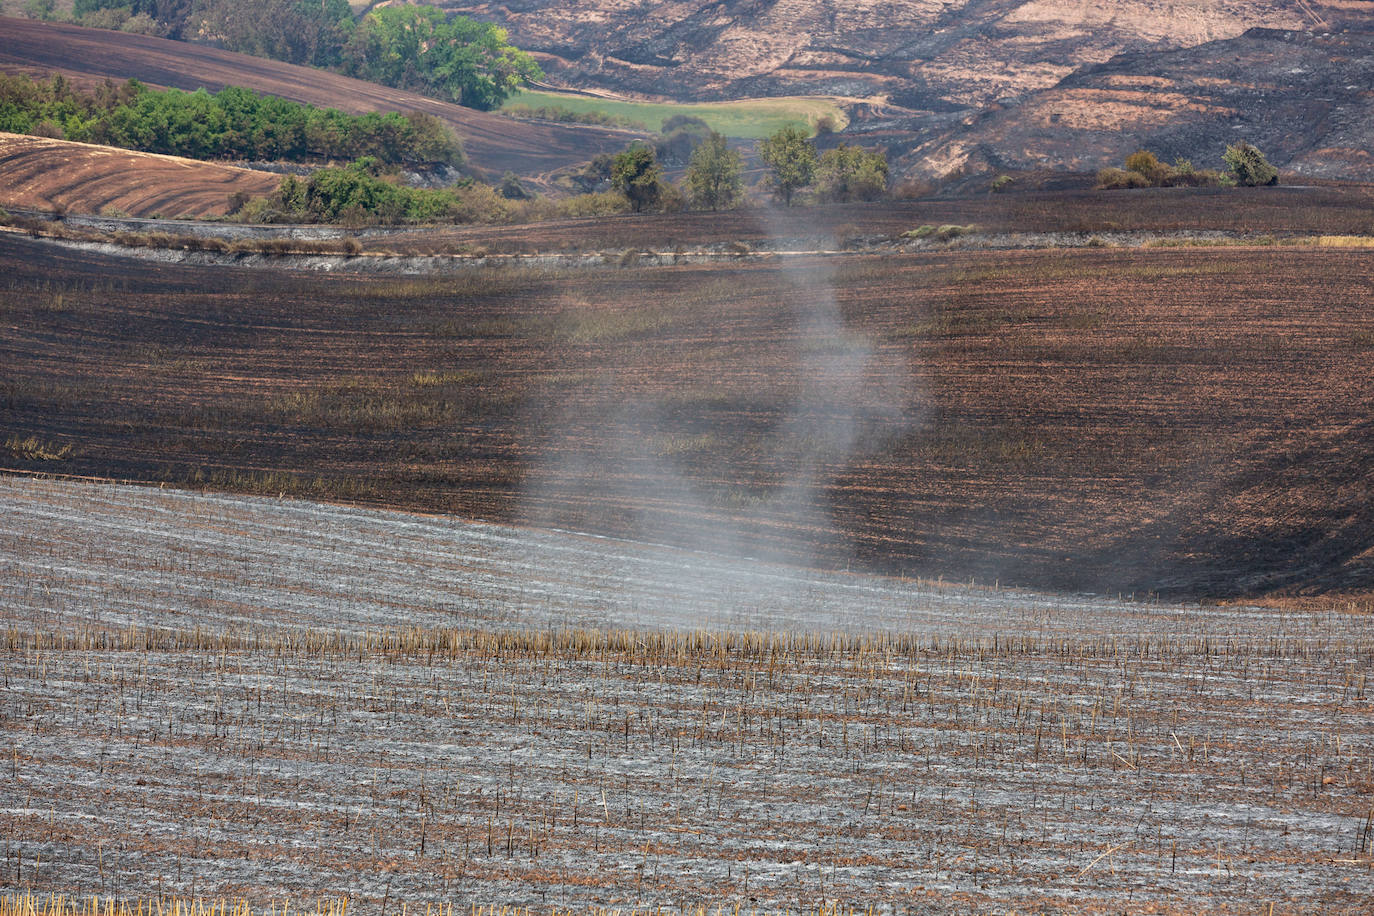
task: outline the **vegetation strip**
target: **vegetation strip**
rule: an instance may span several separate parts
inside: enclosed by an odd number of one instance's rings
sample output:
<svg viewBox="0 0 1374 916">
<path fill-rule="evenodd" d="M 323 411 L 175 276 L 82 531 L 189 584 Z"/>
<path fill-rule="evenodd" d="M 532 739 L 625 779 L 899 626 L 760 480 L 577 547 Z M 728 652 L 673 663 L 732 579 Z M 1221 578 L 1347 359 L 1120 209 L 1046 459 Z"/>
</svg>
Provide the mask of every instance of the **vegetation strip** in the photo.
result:
<svg viewBox="0 0 1374 916">
<path fill-rule="evenodd" d="M 151 90 L 132 78 L 119 86 L 108 81 L 93 92 L 81 92 L 59 75 L 36 83 L 27 76 L 0 76 L 0 131 L 109 146 L 196 159 L 248 159 L 297 162 L 370 157 L 391 165 L 461 165 L 463 158 L 458 138 L 436 118 L 423 112 L 349 115 L 335 109 L 321 109 L 232 86 L 215 93 Z"/>
</svg>

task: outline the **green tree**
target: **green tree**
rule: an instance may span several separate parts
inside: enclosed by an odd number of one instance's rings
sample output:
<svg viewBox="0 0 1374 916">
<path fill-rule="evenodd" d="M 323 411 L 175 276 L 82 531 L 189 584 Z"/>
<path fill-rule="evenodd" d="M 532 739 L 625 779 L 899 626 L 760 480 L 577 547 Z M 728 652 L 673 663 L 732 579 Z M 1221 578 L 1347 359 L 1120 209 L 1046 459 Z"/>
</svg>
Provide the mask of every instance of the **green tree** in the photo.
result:
<svg viewBox="0 0 1374 916">
<path fill-rule="evenodd" d="M 190 16 L 195 31 L 213 37 L 230 50 L 299 64 L 326 67 L 339 66 L 343 60 L 343 48 L 352 36 L 354 25 L 353 15 L 347 0 L 197 0 L 195 10 Z"/>
<path fill-rule="evenodd" d="M 815 180 L 819 194 L 823 200 L 842 202 L 856 200 L 875 200 L 886 191 L 889 169 L 885 154 L 881 152 L 871 152 L 842 143 L 822 154 L 816 167 Z"/>
<path fill-rule="evenodd" d="M 451 18 L 432 6 L 400 5 L 374 9 L 361 20 L 343 53 L 344 68 L 353 75 L 393 86 L 430 94 L 470 107 L 487 110 L 497 107 L 525 83 L 543 76 L 532 57 L 508 44 L 508 32 L 496 26 L 459 16 Z"/>
<path fill-rule="evenodd" d="M 611 185 L 629 200 L 633 211 L 638 212 L 657 203 L 661 196 L 662 168 L 657 162 L 653 148 L 637 141 L 624 151 L 614 157 L 611 168 Z"/>
<path fill-rule="evenodd" d="M 759 143 L 758 150 L 761 158 L 771 168 L 773 189 L 786 206 L 791 206 L 793 196 L 796 191 L 811 184 L 814 177 L 817 161 L 816 151 L 804 131 L 797 127 L 789 125 L 782 128 Z"/>
<path fill-rule="evenodd" d="M 741 157 L 737 151 L 729 148 L 724 137 L 720 133 L 713 132 L 692 152 L 686 175 L 688 191 L 693 206 L 702 209 L 716 210 L 733 208 L 741 198 L 743 190 Z"/>
<path fill-rule="evenodd" d="M 24 0 L 22 8 L 26 17 L 46 21 L 56 19 L 55 0 Z"/>
<path fill-rule="evenodd" d="M 1278 181 L 1278 170 L 1268 162 L 1263 153 L 1257 148 L 1244 140 L 1234 145 L 1228 146 L 1223 158 L 1237 184 L 1244 186 L 1257 186 L 1276 185 Z"/>
</svg>

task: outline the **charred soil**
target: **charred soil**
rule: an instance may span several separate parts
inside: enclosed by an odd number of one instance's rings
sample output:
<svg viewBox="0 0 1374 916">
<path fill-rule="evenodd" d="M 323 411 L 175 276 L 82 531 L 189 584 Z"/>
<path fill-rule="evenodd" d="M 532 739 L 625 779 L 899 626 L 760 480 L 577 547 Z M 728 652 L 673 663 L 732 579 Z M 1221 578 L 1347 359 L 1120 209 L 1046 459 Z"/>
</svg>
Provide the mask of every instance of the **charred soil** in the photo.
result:
<svg viewBox="0 0 1374 916">
<path fill-rule="evenodd" d="M 1369 590 L 1371 394 L 1364 382 L 1374 364 L 1365 251 L 1283 247 L 887 252 L 644 268 L 623 253 L 590 270 L 484 269 L 449 277 L 321 276 L 279 268 L 192 267 L 94 255 L 11 236 L 0 243 L 1 414 L 11 468 L 319 497 L 578 529 L 798 561 L 1072 589 L 1141 590 L 1224 596 Z M 642 241 L 674 223 L 601 223 L 591 234 L 642 229 Z"/>
</svg>

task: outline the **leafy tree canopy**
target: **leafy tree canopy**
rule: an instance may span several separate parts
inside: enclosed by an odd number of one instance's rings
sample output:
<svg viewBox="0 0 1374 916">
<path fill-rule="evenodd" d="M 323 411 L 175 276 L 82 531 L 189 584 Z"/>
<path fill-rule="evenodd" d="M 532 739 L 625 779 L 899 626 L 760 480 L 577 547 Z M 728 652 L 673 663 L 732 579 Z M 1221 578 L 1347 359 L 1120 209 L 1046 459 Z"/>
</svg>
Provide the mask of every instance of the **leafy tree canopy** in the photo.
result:
<svg viewBox="0 0 1374 916">
<path fill-rule="evenodd" d="M 870 201 L 880 197 L 886 192 L 889 170 L 886 156 L 881 152 L 871 152 L 842 143 L 821 155 L 816 169 L 815 180 L 820 197 L 824 200 L 840 202 L 857 200 Z"/>
<path fill-rule="evenodd" d="M 542 77 L 542 72 L 530 56 L 508 44 L 508 32 L 496 26 L 462 17 L 450 17 L 434 7 L 403 5 L 378 8 L 363 16 L 343 54 L 343 68 L 354 75 L 400 88 L 428 93 L 477 109 L 489 110 L 499 106 L 509 95 L 528 82 Z"/>
<path fill-rule="evenodd" d="M 729 148 L 724 137 L 720 133 L 712 132 L 692 153 L 686 176 L 687 187 L 693 206 L 703 209 L 715 210 L 732 208 L 738 204 L 743 192 L 741 157 L 737 151 Z"/>
<path fill-rule="evenodd" d="M 638 212 L 657 203 L 662 193 L 662 169 L 656 161 L 654 149 L 637 141 L 623 152 L 614 157 L 611 170 L 612 186 L 625 195 L 634 211 Z"/>
<path fill-rule="evenodd" d="M 195 158 L 240 158 L 299 161 L 373 156 L 390 165 L 462 164 L 461 146 L 452 132 L 434 117 L 423 113 L 349 115 L 333 109 L 321 109 L 231 86 L 217 93 L 151 90 L 134 80 L 119 85 L 109 82 L 89 94 L 77 90 L 59 75 L 46 82 L 35 82 L 26 76 L 0 77 L 0 130 L 49 136 Z"/>
<path fill-rule="evenodd" d="M 790 207 L 795 191 L 812 184 L 817 162 L 816 150 L 803 130 L 789 124 L 760 142 L 758 148 L 760 156 L 771 169 L 773 186 L 776 194 Z"/>
</svg>

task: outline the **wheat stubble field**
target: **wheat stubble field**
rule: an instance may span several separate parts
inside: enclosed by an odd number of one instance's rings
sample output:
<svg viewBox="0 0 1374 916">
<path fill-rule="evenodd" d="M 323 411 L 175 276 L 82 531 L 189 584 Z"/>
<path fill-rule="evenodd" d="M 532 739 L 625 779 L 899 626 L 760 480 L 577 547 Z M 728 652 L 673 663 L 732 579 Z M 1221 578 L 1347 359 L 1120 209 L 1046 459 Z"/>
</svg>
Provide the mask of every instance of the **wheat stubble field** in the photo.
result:
<svg viewBox="0 0 1374 916">
<path fill-rule="evenodd" d="M 0 538 L 0 606 L 10 623 L 3 647 L 7 883 L 37 892 L 244 897 L 253 901 L 346 897 L 360 911 L 440 900 L 546 908 L 727 906 L 772 911 L 833 903 L 910 912 L 1035 912 L 1362 911 L 1374 889 L 1370 852 L 1371 747 L 1368 619 L 1352 615 L 1070 598 L 795 570 L 596 538 L 266 498 L 213 496 L 117 486 L 7 479 L 0 486 L 8 526 Z"/>
</svg>

